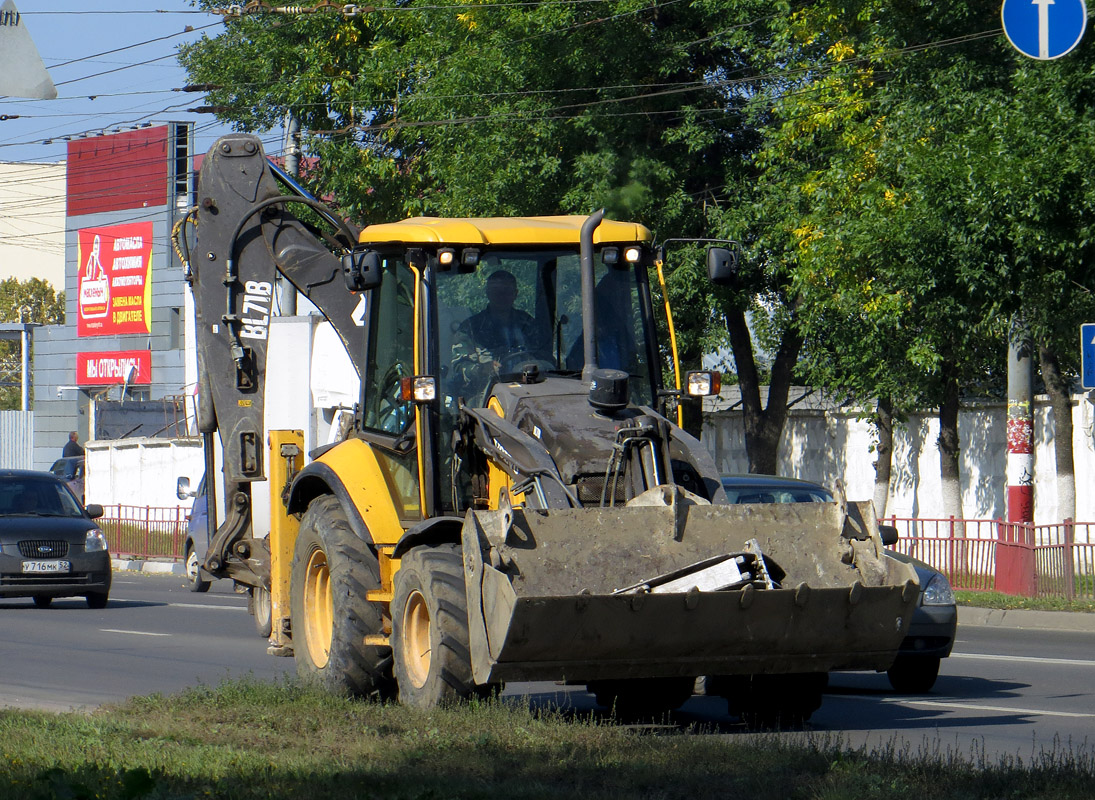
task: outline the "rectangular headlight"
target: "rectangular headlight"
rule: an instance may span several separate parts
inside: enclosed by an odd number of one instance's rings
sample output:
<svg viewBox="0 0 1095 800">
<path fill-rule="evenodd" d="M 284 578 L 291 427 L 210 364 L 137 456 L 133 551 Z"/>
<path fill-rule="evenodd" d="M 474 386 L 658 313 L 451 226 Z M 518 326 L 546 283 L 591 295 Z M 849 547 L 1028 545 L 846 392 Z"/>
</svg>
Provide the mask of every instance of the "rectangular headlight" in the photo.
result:
<svg viewBox="0 0 1095 800">
<path fill-rule="evenodd" d="M 713 371 L 694 371 L 688 373 L 686 377 L 686 394 L 693 397 L 704 397 L 717 395 L 721 388 L 721 374 Z"/>
<path fill-rule="evenodd" d="M 403 378 L 401 382 L 401 399 L 405 401 L 413 401 L 417 403 L 431 402 L 437 398 L 436 379 L 432 376 L 427 375 Z"/>
</svg>

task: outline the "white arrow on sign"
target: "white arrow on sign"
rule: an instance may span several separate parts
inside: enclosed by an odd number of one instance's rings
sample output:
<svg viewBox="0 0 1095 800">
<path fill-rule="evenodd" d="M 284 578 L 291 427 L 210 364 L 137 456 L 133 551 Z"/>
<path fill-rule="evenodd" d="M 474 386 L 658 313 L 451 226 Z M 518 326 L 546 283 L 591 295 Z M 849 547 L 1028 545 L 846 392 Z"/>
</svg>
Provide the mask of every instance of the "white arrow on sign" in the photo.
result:
<svg viewBox="0 0 1095 800">
<path fill-rule="evenodd" d="M 1055 0 L 1032 0 L 1032 4 L 1038 5 L 1039 54 L 1040 59 L 1049 59 L 1049 21 L 1048 6 L 1055 4 Z"/>
</svg>

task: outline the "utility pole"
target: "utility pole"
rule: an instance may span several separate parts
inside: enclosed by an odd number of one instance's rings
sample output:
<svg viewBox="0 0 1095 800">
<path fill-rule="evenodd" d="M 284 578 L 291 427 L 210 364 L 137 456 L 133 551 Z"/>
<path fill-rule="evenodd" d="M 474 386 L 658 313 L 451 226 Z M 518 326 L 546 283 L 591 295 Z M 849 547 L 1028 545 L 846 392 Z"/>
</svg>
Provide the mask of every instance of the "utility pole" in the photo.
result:
<svg viewBox="0 0 1095 800">
<path fill-rule="evenodd" d="M 291 110 L 286 113 L 284 154 L 284 169 L 293 179 L 299 179 L 300 171 L 299 159 L 300 155 L 301 126 L 299 118 Z M 287 280 L 280 276 L 277 278 L 279 286 L 279 300 L 282 316 L 295 316 L 297 312 L 297 292 L 295 287 Z"/>
<path fill-rule="evenodd" d="M 1006 438 L 1007 524 L 1001 526 L 1001 534 L 996 550 L 996 591 L 1032 597 L 1035 588 L 1032 528 L 1034 507 L 1033 412 L 1033 381 L 1032 344 L 1029 332 L 1020 316 L 1016 315 L 1012 322 L 1009 335 L 1007 380 L 1008 390 Z"/>
<path fill-rule="evenodd" d="M 1033 457 L 1033 382 L 1032 345 L 1029 333 L 1020 317 L 1016 317 L 1013 321 L 1009 338 L 1007 379 L 1008 387 L 1007 414 L 1007 453 L 1006 470 L 1007 490 L 1006 505 L 1008 522 L 1033 523 L 1034 500 L 1033 481 L 1034 462 Z"/>
</svg>

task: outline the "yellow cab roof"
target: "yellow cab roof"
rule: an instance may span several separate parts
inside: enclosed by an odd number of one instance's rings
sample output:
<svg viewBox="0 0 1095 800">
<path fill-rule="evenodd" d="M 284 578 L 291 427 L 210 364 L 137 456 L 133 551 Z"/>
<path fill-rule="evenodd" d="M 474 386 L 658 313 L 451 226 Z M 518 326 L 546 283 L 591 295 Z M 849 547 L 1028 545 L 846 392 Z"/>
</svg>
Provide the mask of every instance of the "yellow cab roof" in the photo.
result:
<svg viewBox="0 0 1095 800">
<path fill-rule="evenodd" d="M 549 245 L 575 245 L 579 243 L 580 230 L 587 217 L 583 215 L 567 216 L 460 218 L 416 217 L 392 223 L 384 223 L 367 226 L 360 234 L 359 242 L 376 244 L 394 242 L 413 244 L 492 245 L 526 246 Z M 594 243 L 611 242 L 615 243 L 652 242 L 652 233 L 642 224 L 603 220 L 594 233 Z"/>
</svg>

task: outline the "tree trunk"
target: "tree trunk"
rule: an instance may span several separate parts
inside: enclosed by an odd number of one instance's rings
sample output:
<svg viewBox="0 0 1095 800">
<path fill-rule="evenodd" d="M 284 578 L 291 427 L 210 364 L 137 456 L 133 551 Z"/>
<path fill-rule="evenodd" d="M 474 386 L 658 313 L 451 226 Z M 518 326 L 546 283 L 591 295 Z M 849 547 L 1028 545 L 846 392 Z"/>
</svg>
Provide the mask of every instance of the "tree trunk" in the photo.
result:
<svg viewBox="0 0 1095 800">
<path fill-rule="evenodd" d="M 1073 447 L 1073 428 L 1070 383 L 1061 373 L 1059 361 L 1055 353 L 1048 348 L 1044 342 L 1038 342 L 1038 349 L 1041 373 L 1049 397 L 1053 414 L 1054 449 L 1056 462 L 1057 520 L 1075 519 L 1075 473 Z"/>
<path fill-rule="evenodd" d="M 885 516 L 888 501 L 890 480 L 892 467 L 893 437 L 893 414 L 892 397 L 886 396 L 878 399 L 874 423 L 877 439 L 875 469 L 876 474 L 873 499 L 876 515 L 880 518 Z"/>
<path fill-rule="evenodd" d="M 787 415 L 787 401 L 795 364 L 802 346 L 802 338 L 791 327 L 784 333 L 773 364 L 767 406 L 762 408 L 760 398 L 760 385 L 753 352 L 753 346 L 744 311 L 736 309 L 727 314 L 726 320 L 742 396 L 746 452 L 751 473 L 776 474 L 778 470 L 778 448 Z"/>
<path fill-rule="evenodd" d="M 948 361 L 943 362 L 943 396 L 939 412 L 940 431 L 938 441 L 940 460 L 941 496 L 945 515 L 963 519 L 959 462 L 959 440 L 958 431 L 959 391 L 955 363 Z M 960 531 L 957 535 L 964 535 L 964 531 Z"/>
</svg>

